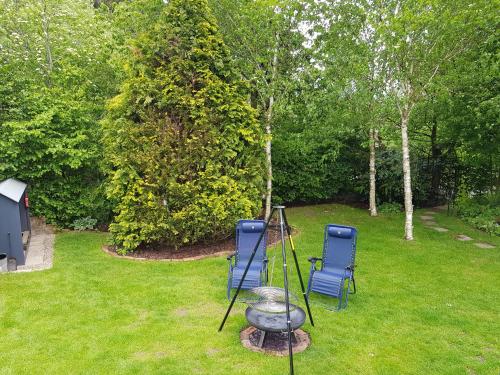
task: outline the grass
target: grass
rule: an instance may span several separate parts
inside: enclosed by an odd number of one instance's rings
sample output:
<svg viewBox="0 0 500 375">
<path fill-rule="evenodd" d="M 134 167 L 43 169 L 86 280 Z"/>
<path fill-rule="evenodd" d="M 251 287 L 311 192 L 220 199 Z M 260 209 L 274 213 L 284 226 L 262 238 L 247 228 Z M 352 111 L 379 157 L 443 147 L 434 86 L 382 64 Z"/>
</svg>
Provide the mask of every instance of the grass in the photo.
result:
<svg viewBox="0 0 500 375">
<path fill-rule="evenodd" d="M 116 259 L 99 250 L 108 239 L 104 233 L 62 233 L 57 235 L 54 268 L 43 272 L 0 275 L 0 374 L 282 374 L 287 373 L 287 358 L 277 358 L 247 351 L 239 344 L 239 331 L 245 327 L 244 305 L 236 305 L 222 333 L 217 330 L 228 304 L 225 298 L 227 263 L 224 257 L 178 263 Z M 415 241 L 402 241 L 402 215 L 396 214 L 370 218 L 365 211 L 338 205 L 318 205 L 287 210 L 289 219 L 299 230 L 295 240 L 304 278 L 309 274 L 307 256 L 321 254 L 323 224 L 336 223 L 356 226 L 359 231 L 357 261 L 358 294 L 351 297 L 347 310 L 330 313 L 316 304 L 312 306 L 316 327 L 305 324 L 304 328 L 312 335 L 312 347 L 295 357 L 296 374 L 499 374 L 500 298 L 499 240 L 477 231 L 444 214 L 437 215 L 437 222 L 449 228 L 450 232 L 440 233 L 424 228 L 416 218 Z M 469 242 L 458 242 L 452 237 L 460 232 L 497 245 L 493 250 L 478 249 Z M 296 291 L 298 284 L 295 272 L 291 276 Z M 275 284 L 282 279 L 275 272 Z"/>
</svg>

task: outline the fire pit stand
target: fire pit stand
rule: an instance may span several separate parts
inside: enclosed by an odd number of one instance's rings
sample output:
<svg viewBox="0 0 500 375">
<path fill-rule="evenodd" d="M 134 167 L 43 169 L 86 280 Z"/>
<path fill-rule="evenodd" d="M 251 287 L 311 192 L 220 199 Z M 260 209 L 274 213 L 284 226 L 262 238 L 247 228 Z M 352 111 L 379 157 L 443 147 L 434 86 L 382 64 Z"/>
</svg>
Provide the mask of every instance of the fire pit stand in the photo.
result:
<svg viewBox="0 0 500 375">
<path fill-rule="evenodd" d="M 260 310 L 250 305 L 246 310 L 246 317 L 251 326 L 255 327 L 256 329 L 260 331 L 260 335 L 258 345 L 259 349 L 263 347 L 267 332 L 278 333 L 283 333 L 287 332 L 287 320 L 286 313 L 276 313 Z M 295 331 L 303 325 L 306 319 L 306 315 L 303 309 L 294 305 L 290 305 L 290 315 L 292 335 L 292 341 L 297 341 L 295 337 Z"/>
<path fill-rule="evenodd" d="M 222 330 L 232 308 L 240 291 L 249 269 L 264 235 L 267 230 L 275 212 L 278 212 L 279 218 L 279 226 L 281 238 L 281 245 L 283 264 L 284 287 L 282 290 L 285 299 L 281 301 L 266 299 L 260 303 L 267 305 L 261 309 L 258 302 L 251 307 L 249 315 L 259 324 L 259 320 L 265 322 L 262 326 L 266 332 L 273 324 L 273 319 L 281 324 L 285 323 L 288 340 L 288 346 L 290 375 L 294 375 L 292 339 L 292 311 L 300 311 L 297 305 L 290 304 L 289 295 L 288 274 L 286 252 L 285 232 L 286 230 L 289 241 L 302 292 L 309 317 L 312 326 L 314 326 L 307 295 L 305 289 L 294 245 L 291 236 L 290 228 L 287 221 L 284 206 L 274 206 L 271 213 L 267 219 L 266 225 L 259 238 L 253 250 L 239 284 L 218 330 Z M 285 320 L 274 317 L 271 319 L 269 313 L 277 313 L 285 316 Z M 299 326 L 305 321 L 305 312 L 303 319 L 296 320 L 295 322 L 302 321 Z M 252 310 L 257 310 L 266 314 L 256 313 L 253 315 Z M 282 311 L 273 311 L 275 307 L 280 307 Z M 284 315 L 283 312 L 283 302 L 285 308 Z M 281 307 L 276 304 L 281 302 Z M 258 289 L 267 290 L 263 287 Z M 265 340 L 263 336 L 262 343 Z"/>
</svg>

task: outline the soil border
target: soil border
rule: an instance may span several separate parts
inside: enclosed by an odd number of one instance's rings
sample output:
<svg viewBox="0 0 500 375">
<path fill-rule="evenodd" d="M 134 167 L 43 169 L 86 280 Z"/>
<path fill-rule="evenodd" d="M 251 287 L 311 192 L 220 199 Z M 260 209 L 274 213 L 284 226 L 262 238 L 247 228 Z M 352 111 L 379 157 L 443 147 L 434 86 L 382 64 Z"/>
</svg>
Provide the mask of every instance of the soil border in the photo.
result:
<svg viewBox="0 0 500 375">
<path fill-rule="evenodd" d="M 216 252 L 209 254 L 204 254 L 190 257 L 180 258 L 158 258 L 138 257 L 134 256 L 120 255 L 115 251 L 111 250 L 112 246 L 108 245 L 103 245 L 102 250 L 107 254 L 115 258 L 132 260 L 141 261 L 154 261 L 177 262 L 182 262 L 186 261 L 199 260 L 207 258 L 216 257 L 232 254 L 235 251 L 222 251 Z"/>
<path fill-rule="evenodd" d="M 200 260 L 208 258 L 227 256 L 234 253 L 234 247 L 229 250 L 225 250 L 210 252 L 192 256 L 180 257 L 147 257 L 141 256 L 121 255 L 116 252 L 116 248 L 112 245 L 106 244 L 101 247 L 102 251 L 111 256 L 115 258 L 131 260 L 142 261 L 152 261 L 175 262 L 180 262 Z M 267 248 L 275 245 L 281 241 L 279 234 L 277 232 L 268 239 L 268 243 Z M 294 237 L 300 233 L 295 227 L 291 226 L 292 233 L 292 237 Z M 161 254 L 161 250 L 158 250 L 158 254 Z M 229 240 L 223 240 L 223 242 L 227 242 Z M 214 244 L 209 245 L 213 246 Z"/>
</svg>

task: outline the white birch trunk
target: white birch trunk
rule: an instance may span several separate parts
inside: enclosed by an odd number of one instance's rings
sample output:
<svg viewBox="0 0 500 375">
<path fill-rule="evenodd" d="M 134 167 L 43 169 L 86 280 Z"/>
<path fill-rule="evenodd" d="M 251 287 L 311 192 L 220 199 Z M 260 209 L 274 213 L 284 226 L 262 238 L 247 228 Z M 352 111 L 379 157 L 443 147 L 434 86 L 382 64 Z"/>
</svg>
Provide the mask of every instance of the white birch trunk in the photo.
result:
<svg viewBox="0 0 500 375">
<path fill-rule="evenodd" d="M 370 129 L 370 159 L 369 163 L 370 179 L 370 189 L 369 196 L 370 216 L 378 216 L 377 210 L 376 201 L 376 169 L 375 165 L 376 153 L 375 151 L 377 135 L 376 134 L 377 130 Z"/>
<path fill-rule="evenodd" d="M 47 12 L 47 5 L 45 1 L 43 3 L 41 18 L 42 32 L 43 30 L 45 48 L 46 54 L 46 61 L 47 67 L 46 69 L 47 73 L 46 80 L 47 86 L 51 87 L 51 74 L 53 70 L 53 60 L 51 47 L 50 30 L 49 31 L 50 25 L 50 18 Z"/>
<path fill-rule="evenodd" d="M 274 99 L 275 101 L 274 92 L 274 82 L 276 78 L 278 58 L 278 48 L 279 38 L 277 33 L 276 36 L 276 43 L 273 56 L 271 79 L 271 93 L 266 114 L 266 144 L 265 146 L 267 174 L 265 204 L 265 218 L 268 219 L 271 212 L 272 196 L 272 181 L 273 177 L 272 164 L 272 130 L 271 126 L 273 113 Z"/>
<path fill-rule="evenodd" d="M 411 183 L 411 172 L 409 148 L 408 129 L 409 118 L 411 110 L 411 107 L 406 103 L 401 110 L 401 124 L 402 146 L 403 168 L 404 201 L 405 211 L 405 240 L 413 240 L 413 226 L 412 222 L 413 218 L 412 190 Z"/>
<path fill-rule="evenodd" d="M 266 143 L 265 147 L 266 159 L 267 179 L 266 184 L 266 192 L 265 213 L 265 217 L 267 221 L 271 212 L 272 196 L 272 180 L 273 176 L 272 165 L 272 131 L 271 127 L 272 115 L 272 110 L 274 103 L 274 98 L 272 95 L 269 100 L 269 106 L 266 115 Z"/>
</svg>

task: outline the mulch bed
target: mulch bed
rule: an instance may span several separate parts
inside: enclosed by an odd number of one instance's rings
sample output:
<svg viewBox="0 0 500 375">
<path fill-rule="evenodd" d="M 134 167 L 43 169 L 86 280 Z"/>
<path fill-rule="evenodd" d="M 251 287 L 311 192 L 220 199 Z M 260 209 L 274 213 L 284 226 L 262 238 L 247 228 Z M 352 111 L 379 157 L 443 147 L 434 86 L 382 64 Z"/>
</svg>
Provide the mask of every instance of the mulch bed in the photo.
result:
<svg viewBox="0 0 500 375">
<path fill-rule="evenodd" d="M 104 246 L 103 250 L 111 255 L 127 259 L 146 260 L 170 260 L 174 261 L 193 260 L 201 259 L 209 257 L 227 255 L 235 251 L 235 237 L 226 239 L 211 243 L 190 245 L 181 247 L 177 249 L 173 247 L 159 244 L 148 246 L 142 246 L 132 253 L 125 256 L 117 254 L 115 246 Z M 279 229 L 270 228 L 268 234 L 268 246 L 273 245 L 280 240 L 280 234 Z"/>
</svg>

